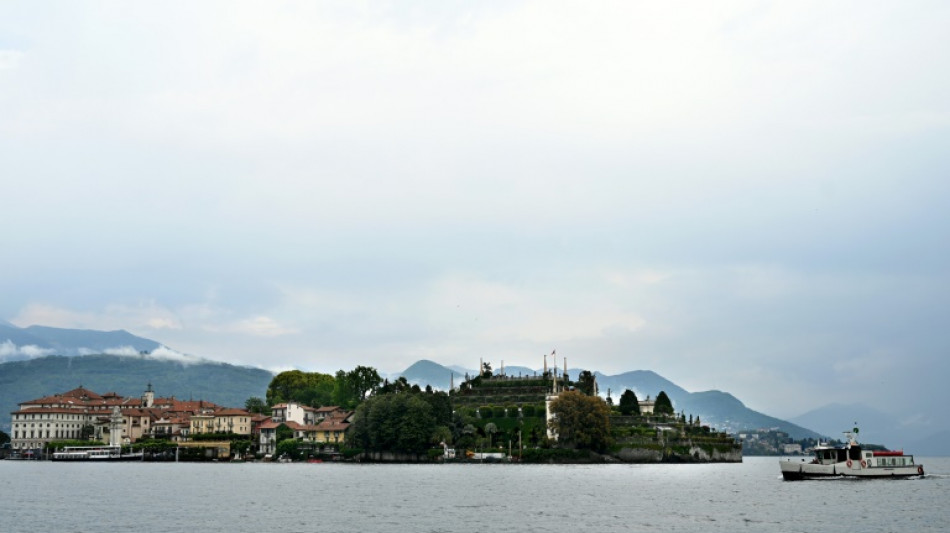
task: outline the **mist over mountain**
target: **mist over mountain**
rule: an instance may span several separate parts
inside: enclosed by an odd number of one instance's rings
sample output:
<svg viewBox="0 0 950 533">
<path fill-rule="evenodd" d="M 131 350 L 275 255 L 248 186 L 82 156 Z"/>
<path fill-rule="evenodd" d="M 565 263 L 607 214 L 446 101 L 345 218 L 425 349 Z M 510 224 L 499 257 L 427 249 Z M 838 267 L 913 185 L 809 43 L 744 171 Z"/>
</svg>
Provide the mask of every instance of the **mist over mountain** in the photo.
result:
<svg viewBox="0 0 950 533">
<path fill-rule="evenodd" d="M 0 362 L 5 361 L 22 360 L 45 355 L 57 355 L 70 356 L 92 354 L 113 353 L 125 355 L 154 351 L 164 346 L 156 341 L 136 336 L 124 330 L 104 331 L 58 328 L 34 325 L 24 328 L 20 328 L 7 322 L 0 322 Z"/>
</svg>

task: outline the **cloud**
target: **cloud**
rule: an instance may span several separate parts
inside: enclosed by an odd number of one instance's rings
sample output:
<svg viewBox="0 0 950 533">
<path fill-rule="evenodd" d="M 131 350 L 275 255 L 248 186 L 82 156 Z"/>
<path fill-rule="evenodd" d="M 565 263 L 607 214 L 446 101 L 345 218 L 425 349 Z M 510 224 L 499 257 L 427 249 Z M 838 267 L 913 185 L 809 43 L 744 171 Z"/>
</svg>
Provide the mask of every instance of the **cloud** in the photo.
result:
<svg viewBox="0 0 950 533">
<path fill-rule="evenodd" d="M 0 359 L 7 359 L 21 357 L 34 358 L 54 354 L 55 349 L 44 348 L 34 345 L 17 346 L 9 339 L 0 344 Z"/>
<path fill-rule="evenodd" d="M 271 337 L 288 335 L 300 332 L 293 328 L 284 327 L 272 318 L 265 316 L 256 316 L 251 318 L 246 319 L 233 323 L 228 329 L 233 332 L 246 335 L 265 337 Z"/>
<path fill-rule="evenodd" d="M 182 325 L 175 312 L 152 301 L 144 301 L 134 305 L 109 303 L 97 311 L 78 311 L 58 306 L 39 303 L 26 304 L 11 321 L 23 327 L 35 324 L 61 328 L 114 330 L 123 329 L 132 330 L 143 329 L 152 330 L 181 329 Z"/>
<path fill-rule="evenodd" d="M 352 359 L 396 371 L 421 358 L 473 365 L 480 354 L 528 364 L 553 347 L 579 363 L 606 371 L 650 368 L 693 388 L 722 388 L 763 409 L 798 409 L 798 403 L 832 401 L 832 396 L 925 397 L 909 387 L 884 395 L 868 389 L 878 374 L 892 371 L 879 354 L 906 359 L 907 368 L 943 369 L 940 316 L 949 288 L 946 216 L 950 74 L 932 66 L 950 63 L 945 35 L 950 9 L 940 3 L 866 4 L 716 2 L 575 4 L 528 1 L 513 3 L 442 3 L 419 10 L 406 3 L 200 3 L 181 11 L 142 3 L 120 10 L 80 2 L 46 14 L 24 9 L 0 17 L 2 44 L 0 147 L 6 177 L 0 227 L 18 229 L 0 234 L 0 313 L 23 325 L 129 330 L 214 359 L 280 367 L 334 370 Z"/>
</svg>

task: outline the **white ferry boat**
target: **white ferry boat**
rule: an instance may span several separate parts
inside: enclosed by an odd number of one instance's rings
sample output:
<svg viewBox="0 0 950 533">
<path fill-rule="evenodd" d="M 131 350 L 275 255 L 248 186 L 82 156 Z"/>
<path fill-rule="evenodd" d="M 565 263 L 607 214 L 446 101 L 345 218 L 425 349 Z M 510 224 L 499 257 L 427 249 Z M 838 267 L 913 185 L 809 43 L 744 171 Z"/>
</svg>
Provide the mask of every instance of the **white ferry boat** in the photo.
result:
<svg viewBox="0 0 950 533">
<path fill-rule="evenodd" d="M 65 447 L 62 451 L 54 452 L 52 456 L 52 461 L 139 461 L 144 460 L 144 456 L 143 452 L 122 452 L 121 446 L 77 446 L 73 447 Z"/>
<path fill-rule="evenodd" d="M 835 477 L 876 478 L 904 478 L 924 475 L 923 465 L 915 464 L 914 457 L 901 451 L 863 450 L 852 435 L 859 433 L 857 428 L 847 434 L 846 444 L 836 447 L 820 443 L 814 450 L 814 456 L 812 461 L 788 459 L 779 460 L 784 480 L 797 480 Z"/>
</svg>

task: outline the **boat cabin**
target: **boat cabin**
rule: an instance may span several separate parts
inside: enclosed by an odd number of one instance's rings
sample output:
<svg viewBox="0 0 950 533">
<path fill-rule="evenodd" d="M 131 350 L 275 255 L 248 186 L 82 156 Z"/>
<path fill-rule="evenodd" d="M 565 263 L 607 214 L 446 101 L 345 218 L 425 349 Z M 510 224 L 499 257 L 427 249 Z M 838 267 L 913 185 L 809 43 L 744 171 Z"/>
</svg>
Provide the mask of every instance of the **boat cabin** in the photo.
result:
<svg viewBox="0 0 950 533">
<path fill-rule="evenodd" d="M 862 454 L 860 446 L 852 446 L 848 448 L 835 448 L 822 446 L 815 449 L 815 459 L 812 464 L 817 464 L 830 465 L 838 463 L 844 463 L 849 460 L 856 461 L 860 461 Z"/>
</svg>

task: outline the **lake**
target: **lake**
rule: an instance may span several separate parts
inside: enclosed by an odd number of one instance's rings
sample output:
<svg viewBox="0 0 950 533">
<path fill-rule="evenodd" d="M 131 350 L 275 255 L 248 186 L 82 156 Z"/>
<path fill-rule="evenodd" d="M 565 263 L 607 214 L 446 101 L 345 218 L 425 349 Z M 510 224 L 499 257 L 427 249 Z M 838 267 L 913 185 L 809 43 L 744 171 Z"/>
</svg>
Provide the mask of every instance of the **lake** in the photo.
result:
<svg viewBox="0 0 950 533">
<path fill-rule="evenodd" d="M 202 531 L 217 532 L 254 531 L 412 531 L 416 532 L 633 531 L 829 531 L 843 529 L 865 532 L 950 530 L 950 458 L 916 458 L 927 468 L 927 477 L 904 480 L 835 480 L 782 482 L 776 458 L 748 457 L 740 464 L 628 465 L 543 465 L 465 464 L 429 465 L 130 463 L 101 464 L 0 461 L 0 532 Z"/>
</svg>

